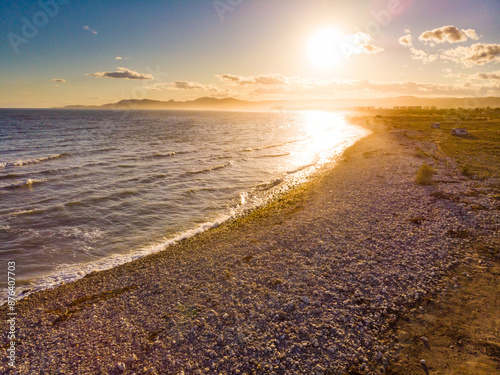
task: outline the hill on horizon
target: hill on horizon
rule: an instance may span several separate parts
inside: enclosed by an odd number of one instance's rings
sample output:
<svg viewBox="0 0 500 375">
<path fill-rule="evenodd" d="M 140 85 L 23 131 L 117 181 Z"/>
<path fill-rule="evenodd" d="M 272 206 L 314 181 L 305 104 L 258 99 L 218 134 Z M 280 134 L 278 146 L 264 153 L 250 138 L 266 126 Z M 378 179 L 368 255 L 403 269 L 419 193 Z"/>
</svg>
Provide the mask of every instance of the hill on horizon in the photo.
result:
<svg viewBox="0 0 500 375">
<path fill-rule="evenodd" d="M 416 106 L 427 107 L 435 107 L 439 109 L 452 108 L 500 107 L 500 97 L 484 97 L 476 98 L 472 97 L 456 98 L 428 98 L 409 96 L 402 96 L 390 98 L 364 99 L 307 100 L 280 100 L 258 101 L 248 101 L 230 97 L 225 98 L 203 97 L 188 101 L 178 101 L 172 100 L 164 101 L 148 99 L 127 99 L 114 103 L 110 103 L 97 106 L 69 105 L 61 108 L 72 109 L 88 108 L 93 109 L 213 109 L 242 110 L 311 109 L 349 109 L 363 107 L 387 108 Z"/>
</svg>

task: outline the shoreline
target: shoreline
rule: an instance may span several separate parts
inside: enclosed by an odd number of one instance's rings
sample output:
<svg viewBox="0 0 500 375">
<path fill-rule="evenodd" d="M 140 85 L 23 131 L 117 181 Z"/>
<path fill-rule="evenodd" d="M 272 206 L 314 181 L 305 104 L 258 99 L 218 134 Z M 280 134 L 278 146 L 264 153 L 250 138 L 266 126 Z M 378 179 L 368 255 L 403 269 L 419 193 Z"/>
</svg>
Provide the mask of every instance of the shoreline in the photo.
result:
<svg viewBox="0 0 500 375">
<path fill-rule="evenodd" d="M 313 163 L 302 166 L 296 169 L 285 172 L 280 176 L 274 176 L 271 180 L 249 188 L 243 193 L 252 197 L 255 202 L 243 207 L 236 203 L 228 204 L 226 208 L 221 208 L 217 215 L 210 218 L 206 218 L 207 222 L 191 222 L 192 227 L 176 233 L 170 237 L 135 248 L 131 251 L 109 255 L 90 262 L 69 264 L 64 269 L 56 266 L 52 271 L 36 278 L 27 281 L 23 280 L 23 285 L 16 288 L 21 291 L 18 295 L 19 301 L 29 295 L 51 289 L 79 280 L 89 273 L 105 271 L 167 249 L 169 247 L 185 239 L 197 235 L 227 222 L 246 216 L 252 212 L 266 205 L 306 182 L 317 177 L 321 170 L 330 168 L 342 154 L 347 146 L 343 145 L 328 151 L 329 155 L 326 164 L 318 160 Z M 357 135 L 356 140 L 352 141 L 352 137 L 346 138 L 345 144 L 352 145 L 367 134 Z M 7 302 L 7 289 L 5 289 L 4 297 L 0 297 L 0 308 Z M 366 127 L 356 126 L 367 131 Z M 346 123 L 350 122 L 344 119 Z"/>
<path fill-rule="evenodd" d="M 449 203 L 430 196 L 436 186 L 421 187 L 414 184 L 414 175 L 421 161 L 414 153 L 412 141 L 397 133 L 375 128 L 372 134 L 361 139 L 344 153 L 343 160 L 310 181 L 244 217 L 233 220 L 173 245 L 163 251 L 111 269 L 91 274 L 75 282 L 33 294 L 20 301 L 18 365 L 24 371 L 99 373 L 253 373 L 339 373 L 343 371 L 383 372 L 396 356 L 394 328 L 398 318 L 439 290 L 447 272 L 460 263 L 458 259 L 473 240 L 450 235 L 460 230 L 477 230 L 478 222 Z M 440 177 L 452 179 L 444 165 L 436 165 Z M 425 216 L 420 225 L 411 220 Z M 6 362 L 3 358 L 0 367 L 6 370 Z"/>
</svg>

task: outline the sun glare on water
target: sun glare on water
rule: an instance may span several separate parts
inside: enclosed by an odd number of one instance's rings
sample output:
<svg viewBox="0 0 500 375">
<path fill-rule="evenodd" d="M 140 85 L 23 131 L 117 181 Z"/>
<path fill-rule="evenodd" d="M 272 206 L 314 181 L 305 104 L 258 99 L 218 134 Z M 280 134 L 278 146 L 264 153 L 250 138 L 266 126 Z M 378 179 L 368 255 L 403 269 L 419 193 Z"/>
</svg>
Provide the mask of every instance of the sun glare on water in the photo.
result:
<svg viewBox="0 0 500 375">
<path fill-rule="evenodd" d="M 321 165 L 329 161 L 331 156 L 335 154 L 338 150 L 343 149 L 350 139 L 360 135 L 360 130 L 356 127 L 349 125 L 346 121 L 343 114 L 324 111 L 304 111 L 300 113 L 303 122 L 302 129 L 306 138 L 301 151 L 295 154 L 297 164 L 305 165 L 310 164 L 317 164 Z"/>
<path fill-rule="evenodd" d="M 321 30 L 312 35 L 309 41 L 307 53 L 309 61 L 317 68 L 332 68 L 338 65 L 343 60 L 342 43 L 343 35 L 336 29 L 330 27 Z"/>
</svg>

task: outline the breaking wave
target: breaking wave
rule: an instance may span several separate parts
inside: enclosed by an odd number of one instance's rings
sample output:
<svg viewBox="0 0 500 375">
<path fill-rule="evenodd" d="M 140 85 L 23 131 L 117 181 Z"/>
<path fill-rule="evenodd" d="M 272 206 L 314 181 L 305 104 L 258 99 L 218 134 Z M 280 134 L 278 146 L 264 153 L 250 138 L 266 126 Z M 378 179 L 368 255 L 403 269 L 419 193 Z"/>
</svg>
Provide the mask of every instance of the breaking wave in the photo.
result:
<svg viewBox="0 0 500 375">
<path fill-rule="evenodd" d="M 188 174 L 199 174 L 214 171 L 226 168 L 234 164 L 233 160 L 229 162 L 224 164 L 218 165 L 211 167 L 198 170 L 194 171 L 189 171 Z"/>
<path fill-rule="evenodd" d="M 28 165 L 40 163 L 51 160 L 67 156 L 70 154 L 64 153 L 62 154 L 57 154 L 45 157 L 36 158 L 23 160 L 10 161 L 4 162 L 0 162 L 0 168 L 13 167 L 23 167 Z"/>
</svg>

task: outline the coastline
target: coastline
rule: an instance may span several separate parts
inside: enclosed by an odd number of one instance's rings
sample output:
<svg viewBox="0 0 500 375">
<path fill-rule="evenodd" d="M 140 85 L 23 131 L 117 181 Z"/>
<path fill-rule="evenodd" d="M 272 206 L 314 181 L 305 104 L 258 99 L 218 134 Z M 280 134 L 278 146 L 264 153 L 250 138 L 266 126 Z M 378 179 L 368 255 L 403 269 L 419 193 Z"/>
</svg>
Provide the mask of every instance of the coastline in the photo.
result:
<svg viewBox="0 0 500 375">
<path fill-rule="evenodd" d="M 421 187 L 414 183 L 415 173 L 422 161 L 414 153 L 413 141 L 397 131 L 387 131 L 381 125 L 345 152 L 343 160 L 314 179 L 244 217 L 226 222 L 217 227 L 180 242 L 162 251 L 112 269 L 91 274 L 78 281 L 28 296 L 18 303 L 19 325 L 18 370 L 22 373 L 34 373 L 43 369 L 49 373 L 203 373 L 300 373 L 383 372 L 396 357 L 395 326 L 399 318 L 445 287 L 446 274 L 457 266 L 476 236 L 492 236 L 477 217 L 452 200 L 433 197 L 436 186 Z M 436 163 L 440 180 L 456 180 L 444 163 Z M 446 183 L 446 189 L 463 189 L 468 182 Z M 467 231 L 472 235 L 465 238 L 453 234 Z M 0 368 L 8 373 L 4 354 Z M 416 218 L 426 218 L 417 225 Z"/>
</svg>

